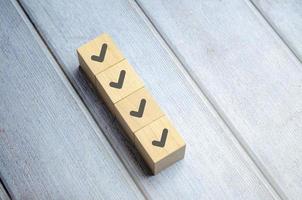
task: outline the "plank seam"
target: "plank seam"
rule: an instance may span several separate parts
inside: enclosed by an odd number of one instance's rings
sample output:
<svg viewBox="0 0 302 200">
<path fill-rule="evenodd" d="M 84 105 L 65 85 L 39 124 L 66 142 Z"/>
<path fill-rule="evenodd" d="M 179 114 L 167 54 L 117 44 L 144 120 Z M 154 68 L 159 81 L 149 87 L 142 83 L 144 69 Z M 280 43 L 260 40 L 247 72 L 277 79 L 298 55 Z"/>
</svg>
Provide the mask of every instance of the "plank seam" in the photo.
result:
<svg viewBox="0 0 302 200">
<path fill-rule="evenodd" d="M 297 59 L 300 64 L 302 64 L 302 58 L 301 58 L 296 54 L 294 49 L 286 41 L 283 37 L 281 33 L 279 33 L 278 28 L 274 26 L 274 23 L 271 23 L 268 17 L 264 14 L 263 10 L 256 5 L 253 0 L 245 0 L 245 2 L 252 10 L 256 11 L 267 24 L 272 30 L 280 40 L 286 48 L 290 53 L 291 54 Z M 248 3 L 249 1 L 250 3 L 250 4 Z"/>
<path fill-rule="evenodd" d="M 249 146 L 240 135 L 239 131 L 235 127 L 232 123 L 220 108 L 215 101 L 203 86 L 199 85 L 197 81 L 193 77 L 187 69 L 186 64 L 182 61 L 169 43 L 164 36 L 159 30 L 155 24 L 145 11 L 137 0 L 129 0 L 132 5 L 137 12 L 143 19 L 152 32 L 159 42 L 168 53 L 174 61 L 176 65 L 180 71 L 188 81 L 191 85 L 193 89 L 197 92 L 198 96 L 208 104 L 209 109 L 214 116 L 221 120 L 222 125 L 228 129 L 231 134 L 230 135 L 232 141 L 235 142 L 234 145 L 241 154 L 242 150 L 244 155 L 245 153 L 249 159 L 244 158 L 248 165 L 251 161 L 253 165 L 251 169 L 262 182 L 275 199 L 288 199 L 284 193 L 278 185 L 273 179 L 273 178 L 265 168 L 263 164 L 257 158 L 249 147 Z"/>
<path fill-rule="evenodd" d="M 11 200 L 12 198 L 11 192 L 9 190 L 7 186 L 6 188 L 6 184 L 5 186 L 4 182 L 1 177 L 3 176 L 1 174 L 0 181 L 0 186 L 1 184 L 0 188 L 1 187 L 4 189 L 2 190 L 8 198 L 9 199 Z"/>
<path fill-rule="evenodd" d="M 66 72 L 65 72 L 63 67 L 58 60 L 45 40 L 42 34 L 36 26 L 22 4 L 19 0 L 10 0 L 15 7 L 16 7 L 17 11 L 21 16 L 26 24 L 33 34 L 34 38 L 37 40 L 38 44 L 43 45 L 47 49 L 47 53 L 49 53 L 48 59 L 52 59 L 49 61 L 58 66 L 55 70 L 66 87 L 67 87 L 73 98 L 83 113 L 95 132 L 95 134 L 100 141 L 100 143 L 105 143 L 101 140 L 99 132 L 96 128 L 100 129 L 100 131 L 113 151 L 113 152 L 109 151 L 108 147 L 104 146 L 107 152 L 112 159 L 117 160 L 113 157 L 112 153 L 116 154 L 115 155 L 121 163 L 127 173 L 132 180 L 138 190 L 146 200 L 149 198 L 144 190 L 138 183 L 134 176 L 130 172 L 126 164 L 112 144 L 107 136 L 104 132 L 103 128 L 98 124 L 94 116 L 79 93 Z M 125 178 L 126 182 L 129 179 Z"/>
</svg>

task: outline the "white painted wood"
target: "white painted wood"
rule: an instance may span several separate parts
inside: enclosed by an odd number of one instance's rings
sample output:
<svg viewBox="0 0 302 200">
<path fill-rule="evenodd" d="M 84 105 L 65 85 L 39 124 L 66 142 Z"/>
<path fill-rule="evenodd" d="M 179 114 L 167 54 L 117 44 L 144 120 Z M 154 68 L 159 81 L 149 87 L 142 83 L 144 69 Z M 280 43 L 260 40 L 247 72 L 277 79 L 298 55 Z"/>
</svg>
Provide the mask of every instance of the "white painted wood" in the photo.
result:
<svg viewBox="0 0 302 200">
<path fill-rule="evenodd" d="M 1 183 L 0 184 L 0 200 L 10 200 L 10 198 L 6 191 Z"/>
<path fill-rule="evenodd" d="M 283 197 L 291 199 L 301 199 L 302 195 L 302 86 L 302 68 L 301 64 L 285 45 L 249 1 L 236 0 L 232 1 L 221 0 L 201 1 L 177 1 L 173 0 L 163 1 L 156 0 L 152 1 L 138 0 L 141 6 L 184 65 L 191 76 L 215 106 L 217 110 L 258 165 Z"/>
<path fill-rule="evenodd" d="M 301 38 L 302 32 L 302 0 L 288 0 L 284 1 L 278 0 L 251 0 L 254 4 L 268 21 L 271 25 L 278 33 L 280 36 L 289 47 L 296 55 L 302 62 L 302 36 Z"/>
<path fill-rule="evenodd" d="M 0 95 L 0 171 L 1 179 L 10 193 L 13 199 L 109 199 L 143 199 L 142 195 L 107 141 L 90 116 L 88 112 L 65 78 L 57 65 L 51 60 L 48 50 L 37 41 L 38 37 L 28 27 L 11 2 L 4 0 L 0 2 Z"/>
<path fill-rule="evenodd" d="M 97 1 L 90 0 L 72 1 L 63 0 L 53 1 L 43 1 L 25 0 L 21 3 L 67 75 L 89 109 L 97 122 L 128 168 L 137 183 L 149 198 L 158 199 L 267 199 L 278 198 L 270 186 L 238 143 L 225 125 L 220 119 L 205 98 L 189 79 L 182 71 L 179 65 L 167 51 L 137 11 L 136 5 L 122 0 L 118 1 L 109 1 L 105 0 Z M 155 176 L 149 176 L 146 170 L 146 166 L 133 148 L 122 136 L 122 131 L 118 126 L 94 92 L 88 88 L 87 80 L 79 70 L 78 63 L 75 50 L 82 44 L 94 38 L 102 32 L 106 32 L 110 34 L 145 82 L 147 86 L 169 116 L 184 138 L 187 144 L 187 150 L 185 159 Z"/>
</svg>

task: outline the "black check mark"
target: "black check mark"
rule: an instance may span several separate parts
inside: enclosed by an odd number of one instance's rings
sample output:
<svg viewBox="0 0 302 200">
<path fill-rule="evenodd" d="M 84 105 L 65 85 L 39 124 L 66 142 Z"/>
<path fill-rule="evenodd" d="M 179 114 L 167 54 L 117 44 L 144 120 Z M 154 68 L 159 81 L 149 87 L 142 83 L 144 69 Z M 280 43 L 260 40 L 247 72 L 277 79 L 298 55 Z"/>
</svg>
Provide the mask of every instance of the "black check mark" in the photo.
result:
<svg viewBox="0 0 302 200">
<path fill-rule="evenodd" d="M 111 82 L 108 84 L 112 87 L 119 89 L 121 89 L 123 85 L 125 78 L 126 72 L 125 70 L 121 70 L 119 75 L 118 82 Z"/>
<path fill-rule="evenodd" d="M 162 132 L 162 135 L 160 141 L 153 140 L 152 143 L 152 145 L 157 146 L 163 148 L 165 145 L 168 133 L 168 129 L 164 128 Z"/>
<path fill-rule="evenodd" d="M 146 103 L 146 101 L 143 97 L 143 99 L 141 99 L 138 111 L 131 111 L 130 114 L 132 116 L 140 118 L 143 116 L 144 111 Z"/>
<path fill-rule="evenodd" d="M 108 44 L 104 43 L 101 48 L 101 50 L 99 56 L 93 55 L 91 57 L 92 60 L 99 62 L 103 62 L 104 60 L 107 49 L 107 45 Z"/>
</svg>

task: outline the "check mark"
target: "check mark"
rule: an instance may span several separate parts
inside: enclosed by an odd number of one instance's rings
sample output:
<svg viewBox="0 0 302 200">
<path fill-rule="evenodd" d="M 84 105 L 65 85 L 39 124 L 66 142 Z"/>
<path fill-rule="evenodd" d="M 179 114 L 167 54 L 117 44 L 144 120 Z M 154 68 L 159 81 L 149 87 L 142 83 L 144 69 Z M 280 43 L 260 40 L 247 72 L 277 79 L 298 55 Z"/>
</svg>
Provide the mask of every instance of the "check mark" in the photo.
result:
<svg viewBox="0 0 302 200">
<path fill-rule="evenodd" d="M 126 72 L 125 70 L 121 70 L 119 75 L 118 82 L 110 82 L 109 85 L 114 88 L 121 89 L 123 85 L 125 78 Z"/>
<path fill-rule="evenodd" d="M 136 117 L 141 118 L 143 115 L 146 103 L 146 101 L 143 97 L 143 99 L 141 99 L 138 111 L 130 111 L 130 115 Z"/>
<path fill-rule="evenodd" d="M 164 128 L 162 132 L 161 138 L 160 141 L 153 140 L 152 143 L 152 145 L 157 146 L 163 148 L 165 145 L 168 133 L 168 129 Z"/>
<path fill-rule="evenodd" d="M 93 55 L 91 57 L 92 60 L 99 62 L 103 62 L 104 60 L 107 49 L 107 45 L 108 44 L 104 43 L 101 48 L 101 50 L 99 56 Z"/>
</svg>

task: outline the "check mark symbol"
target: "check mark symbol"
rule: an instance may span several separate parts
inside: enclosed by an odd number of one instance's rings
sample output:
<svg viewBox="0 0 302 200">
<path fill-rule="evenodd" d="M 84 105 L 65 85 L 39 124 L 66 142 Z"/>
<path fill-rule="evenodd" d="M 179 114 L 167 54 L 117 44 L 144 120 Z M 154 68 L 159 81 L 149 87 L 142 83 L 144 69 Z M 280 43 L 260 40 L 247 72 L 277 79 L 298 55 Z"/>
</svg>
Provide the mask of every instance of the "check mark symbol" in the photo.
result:
<svg viewBox="0 0 302 200">
<path fill-rule="evenodd" d="M 144 99 L 145 98 L 141 99 L 138 111 L 131 111 L 130 114 L 132 116 L 140 118 L 143 116 L 144 108 L 145 110 L 146 100 Z"/>
<path fill-rule="evenodd" d="M 152 143 L 152 145 L 157 146 L 163 148 L 165 145 L 168 133 L 168 129 L 164 128 L 162 132 L 161 138 L 160 141 L 153 140 Z"/>
<path fill-rule="evenodd" d="M 121 70 L 119 75 L 118 82 L 111 82 L 108 84 L 112 87 L 119 89 L 121 89 L 123 85 L 125 78 L 126 72 L 125 70 Z"/>
<path fill-rule="evenodd" d="M 99 62 L 103 62 L 104 60 L 107 49 L 107 45 L 108 44 L 104 43 L 101 48 L 101 50 L 99 56 L 93 55 L 91 57 L 92 60 Z"/>
</svg>

